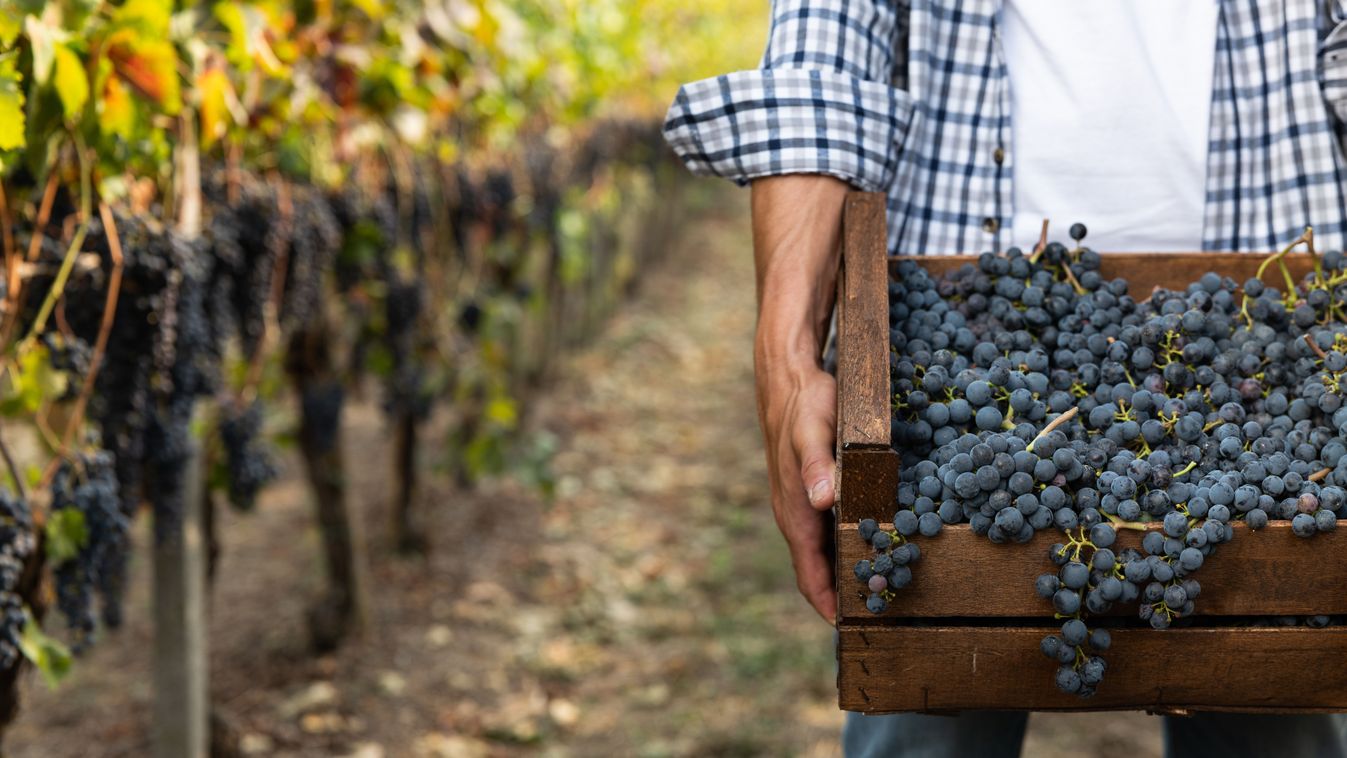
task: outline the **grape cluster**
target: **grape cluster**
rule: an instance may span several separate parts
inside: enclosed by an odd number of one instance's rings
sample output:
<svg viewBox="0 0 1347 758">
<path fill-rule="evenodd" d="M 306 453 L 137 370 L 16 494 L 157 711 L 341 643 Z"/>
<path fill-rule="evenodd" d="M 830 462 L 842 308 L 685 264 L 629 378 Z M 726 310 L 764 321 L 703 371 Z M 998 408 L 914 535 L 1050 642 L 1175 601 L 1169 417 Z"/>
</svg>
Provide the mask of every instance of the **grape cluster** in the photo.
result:
<svg viewBox="0 0 1347 758">
<path fill-rule="evenodd" d="M 49 330 L 42 335 L 42 342 L 48 351 L 50 368 L 65 373 L 67 380 L 65 390 L 59 400 L 70 400 L 78 396 L 81 387 L 89 371 L 91 359 L 91 350 L 88 343 L 76 336 L 63 335 Z"/>
<path fill-rule="evenodd" d="M 898 520 L 893 530 L 881 530 L 874 519 L 864 519 L 859 524 L 859 533 L 876 551 L 875 557 L 861 560 L 854 566 L 854 573 L 857 579 L 866 585 L 870 592 L 867 602 L 867 609 L 874 613 L 883 613 L 894 592 L 908 585 L 912 578 L 911 565 L 920 559 L 920 547 L 909 539 L 917 530 L 916 519 L 904 518 Z"/>
<path fill-rule="evenodd" d="M 225 403 L 219 414 L 219 434 L 223 444 L 228 495 L 232 505 L 240 510 L 249 511 L 255 506 L 257 494 L 263 487 L 278 476 L 279 472 L 271 453 L 260 436 L 263 416 L 261 403 L 256 400 L 238 405 Z"/>
<path fill-rule="evenodd" d="M 934 536 L 947 524 L 968 523 L 972 532 L 997 543 L 1029 541 L 1038 530 L 1057 529 L 1065 536 L 1049 553 L 1058 571 L 1040 576 L 1035 586 L 1063 624 L 1042 642 L 1043 653 L 1060 663 L 1055 682 L 1063 691 L 1089 697 L 1103 678 L 1109 633 L 1086 622 L 1120 604 L 1136 603 L 1140 620 L 1159 630 L 1190 619 L 1202 589 L 1195 576 L 1217 545 L 1231 540 L 1238 520 L 1257 530 L 1280 518 L 1303 538 L 1334 529 L 1347 512 L 1347 415 L 1339 385 L 1347 376 L 1347 258 L 1333 251 L 1317 259 L 1316 271 L 1295 287 L 1288 273 L 1284 292 L 1255 277 L 1242 285 L 1211 272 L 1180 291 L 1159 289 L 1143 302 L 1133 298 L 1124 279 L 1104 279 L 1098 254 L 1081 244 L 1086 229 L 1077 223 L 1070 231 L 1075 246 L 1052 242 L 1027 255 L 1015 248 L 936 278 L 912 262 L 900 262 L 890 288 L 893 442 L 903 461 L 892 532 L 864 528 L 861 535 L 883 556 L 897 537 Z M 876 582 L 858 565 L 856 575 L 869 589 L 867 608 L 879 614 L 905 580 Z M 1145 530 L 1140 550 L 1114 548 L 1118 529 Z"/>
<path fill-rule="evenodd" d="M 23 600 L 20 594 L 20 584 L 28 560 L 36 550 L 36 540 L 29 505 L 23 498 L 6 489 L 0 489 L 0 670 L 9 670 L 20 660 L 19 641 L 27 618 Z"/>
<path fill-rule="evenodd" d="M 95 628 L 94 597 L 99 595 L 104 605 L 104 615 L 120 616 L 120 610 L 109 611 L 108 606 L 119 606 L 121 599 L 119 589 L 111 584 L 124 561 L 129 542 L 129 521 L 120 508 L 118 486 L 112 456 L 103 450 L 78 455 L 62 463 L 51 483 L 51 506 L 53 514 L 72 509 L 81 515 L 84 538 L 76 554 L 53 567 L 58 608 L 64 616 L 73 636 L 73 649 L 77 652 L 84 650 L 92 640 Z M 0 571 L 0 584 L 9 578 Z"/>
</svg>

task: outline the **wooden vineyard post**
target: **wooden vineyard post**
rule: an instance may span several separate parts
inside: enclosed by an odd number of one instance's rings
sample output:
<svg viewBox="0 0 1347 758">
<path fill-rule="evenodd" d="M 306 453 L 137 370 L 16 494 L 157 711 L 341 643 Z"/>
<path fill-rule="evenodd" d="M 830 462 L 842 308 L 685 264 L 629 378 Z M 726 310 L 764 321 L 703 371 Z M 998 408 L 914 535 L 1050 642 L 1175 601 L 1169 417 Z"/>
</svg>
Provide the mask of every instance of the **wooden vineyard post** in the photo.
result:
<svg viewBox="0 0 1347 758">
<path fill-rule="evenodd" d="M 157 533 L 153 550 L 154 623 L 155 629 L 153 676 L 155 689 L 152 747 L 155 758 L 206 758 L 209 744 L 207 638 L 205 591 L 204 531 L 202 527 L 202 506 L 201 445 L 191 439 L 182 483 L 185 491 L 178 494 L 182 509 L 180 528 Z M 176 178 L 180 187 L 178 232 L 188 240 L 199 236 L 201 225 L 200 173 L 195 130 L 195 114 L 188 112 L 180 119 L 181 138 L 177 154 Z"/>
<path fill-rule="evenodd" d="M 153 562 L 155 639 L 154 658 L 155 701 L 153 723 L 153 752 L 156 757 L 205 758 L 209 741 L 208 712 L 207 626 L 204 593 L 205 586 L 204 533 L 202 526 L 202 486 L 200 444 L 193 440 L 185 471 L 181 527 L 159 536 L 155 542 Z"/>
<path fill-rule="evenodd" d="M 417 497 L 417 469 L 416 456 L 418 421 L 413 411 L 402 407 L 395 416 L 393 453 L 394 487 L 393 499 L 390 510 L 392 515 L 391 532 L 395 547 L 398 551 L 407 553 L 424 552 L 428 547 L 428 541 L 418 528 L 414 514 Z"/>
<path fill-rule="evenodd" d="M 331 328 L 320 313 L 292 335 L 286 358 L 286 365 L 297 394 L 301 398 L 300 449 L 314 498 L 328 588 L 310 609 L 309 622 L 312 645 L 319 652 L 334 649 L 347 637 L 363 628 L 366 605 L 365 555 L 364 540 L 359 520 L 352 517 L 348 503 L 340 418 L 343 391 L 331 345 Z"/>
</svg>

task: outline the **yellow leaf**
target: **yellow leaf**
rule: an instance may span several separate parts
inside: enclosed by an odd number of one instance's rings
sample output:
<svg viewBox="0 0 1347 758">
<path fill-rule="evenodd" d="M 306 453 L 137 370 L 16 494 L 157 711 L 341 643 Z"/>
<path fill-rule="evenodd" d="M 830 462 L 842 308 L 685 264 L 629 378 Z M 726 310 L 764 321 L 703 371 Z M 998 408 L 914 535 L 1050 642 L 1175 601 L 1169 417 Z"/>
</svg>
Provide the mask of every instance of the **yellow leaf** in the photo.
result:
<svg viewBox="0 0 1347 758">
<path fill-rule="evenodd" d="M 62 103 L 66 117 L 75 120 L 81 114 L 88 99 L 89 89 L 87 73 L 78 55 L 66 45 L 58 45 L 55 51 L 55 85 L 58 96 Z"/>
<path fill-rule="evenodd" d="M 138 119 L 135 104 L 128 90 L 116 76 L 108 76 L 99 104 L 99 125 L 104 134 L 117 135 L 129 140 L 134 133 Z"/>
<path fill-rule="evenodd" d="M 181 108 L 180 87 L 176 65 L 177 57 L 172 44 L 165 39 L 145 39 L 127 30 L 112 34 L 107 43 L 107 55 L 119 76 L 135 89 L 154 102 L 168 115 L 175 114 Z"/>
<path fill-rule="evenodd" d="M 231 85 L 225 73 L 219 69 L 205 71 L 197 80 L 196 87 L 200 97 L 199 111 L 201 123 L 201 134 L 202 146 L 207 149 L 226 134 L 229 125 L 230 115 L 227 99 Z"/>
<path fill-rule="evenodd" d="M 25 122 L 24 97 L 22 89 L 22 74 L 16 69 L 15 60 L 18 52 L 0 54 L 0 150 L 22 149 L 25 145 Z"/>
</svg>

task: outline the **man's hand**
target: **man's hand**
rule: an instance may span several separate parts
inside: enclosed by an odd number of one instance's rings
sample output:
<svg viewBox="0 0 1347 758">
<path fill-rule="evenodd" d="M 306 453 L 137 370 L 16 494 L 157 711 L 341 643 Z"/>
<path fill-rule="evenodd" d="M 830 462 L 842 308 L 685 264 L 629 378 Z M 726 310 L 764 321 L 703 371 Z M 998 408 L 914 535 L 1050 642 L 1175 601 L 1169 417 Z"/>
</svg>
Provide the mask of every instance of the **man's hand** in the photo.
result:
<svg viewBox="0 0 1347 758">
<path fill-rule="evenodd" d="M 842 209 L 848 184 L 822 175 L 789 175 L 754 180 L 752 187 L 752 211 L 759 315 L 755 343 L 755 368 L 758 410 L 766 445 L 773 511 L 778 525 L 789 546 L 800 591 L 821 616 L 833 623 L 836 611 L 833 565 L 824 547 L 831 538 L 826 517 L 835 500 L 836 383 L 821 367 L 821 354 L 834 302 Z"/>
</svg>

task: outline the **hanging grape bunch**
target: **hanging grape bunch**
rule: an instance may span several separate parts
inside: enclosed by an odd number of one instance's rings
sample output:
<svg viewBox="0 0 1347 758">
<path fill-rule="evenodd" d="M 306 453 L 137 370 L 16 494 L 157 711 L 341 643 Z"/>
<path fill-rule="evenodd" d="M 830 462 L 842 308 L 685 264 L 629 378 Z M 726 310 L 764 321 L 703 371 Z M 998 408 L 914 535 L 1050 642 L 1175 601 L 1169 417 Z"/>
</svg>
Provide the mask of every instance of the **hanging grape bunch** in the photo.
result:
<svg viewBox="0 0 1347 758">
<path fill-rule="evenodd" d="M 19 643 L 27 617 L 22 599 L 19 594 L 21 580 L 26 562 L 35 550 L 36 542 L 29 505 L 24 498 L 6 489 L 0 489 L 0 668 L 8 669 L 16 664 L 21 656 Z"/>
<path fill-rule="evenodd" d="M 117 582 L 128 545 L 129 521 L 121 510 L 118 487 L 112 456 L 104 450 L 77 455 L 61 464 L 51 483 L 51 517 L 66 524 L 60 531 L 71 536 L 69 544 L 52 553 L 57 605 L 72 632 L 74 652 L 81 652 L 90 644 L 95 628 L 94 596 L 100 596 L 105 606 L 105 614 L 120 615 L 118 610 L 107 611 L 106 606 L 119 604 L 121 599 Z"/>
<path fill-rule="evenodd" d="M 1311 232 L 1263 262 L 1256 277 L 1242 284 L 1210 272 L 1181 291 L 1159 289 L 1142 303 L 1129 294 L 1127 281 L 1102 277 L 1099 255 L 1081 244 L 1087 230 L 1077 223 L 1069 231 L 1074 244 L 1042 243 L 1032 255 L 1012 247 L 1004 256 L 987 254 L 938 280 L 911 261 L 900 262 L 890 286 L 892 437 L 902 463 L 892 533 L 862 521 L 860 533 L 878 554 L 855 568 L 873 613 L 882 613 L 911 573 L 886 576 L 886 587 L 873 580 L 874 567 L 898 539 L 937 535 L 943 525 L 964 523 L 994 543 L 1027 543 L 1037 531 L 1056 529 L 1064 535 L 1048 554 L 1058 571 L 1038 577 L 1035 588 L 1062 623 L 1060 632 L 1043 638 L 1042 652 L 1060 663 L 1054 681 L 1062 691 L 1089 697 L 1103 679 L 1109 632 L 1090 623 L 1117 604 L 1136 605 L 1138 617 L 1158 631 L 1191 618 L 1202 588 L 1196 576 L 1218 545 L 1233 539 L 1235 521 L 1260 530 L 1273 519 L 1289 521 L 1295 534 L 1307 538 L 1332 529 L 1347 512 L 1347 413 L 1340 389 L 1347 369 L 1347 259 L 1337 251 L 1314 257 L 1315 270 L 1296 286 L 1282 258 L 1301 243 L 1314 253 Z M 1145 530 L 1140 549 L 1114 549 L 1118 529 Z M 1284 291 L 1263 281 L 1273 266 L 1281 272 Z"/>
<path fill-rule="evenodd" d="M 229 499 L 232 505 L 242 511 L 250 511 L 254 508 L 259 491 L 280 474 L 274 458 L 262 435 L 263 407 L 255 398 L 252 402 L 239 404 L 227 403 L 222 405 L 219 420 L 220 437 L 224 451 L 224 469 Z"/>
</svg>

